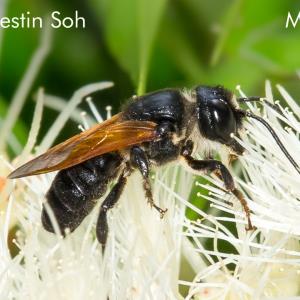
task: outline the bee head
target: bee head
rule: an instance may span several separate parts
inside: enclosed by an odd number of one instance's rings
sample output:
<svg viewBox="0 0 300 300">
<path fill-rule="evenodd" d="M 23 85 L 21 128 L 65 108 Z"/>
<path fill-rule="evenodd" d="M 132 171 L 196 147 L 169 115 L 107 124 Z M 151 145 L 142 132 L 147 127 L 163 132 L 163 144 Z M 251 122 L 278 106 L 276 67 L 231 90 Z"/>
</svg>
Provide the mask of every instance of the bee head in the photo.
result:
<svg viewBox="0 0 300 300">
<path fill-rule="evenodd" d="M 232 93 L 221 86 L 210 87 L 208 86 L 199 86 L 195 89 L 197 101 L 197 115 L 199 130 L 204 137 L 210 140 L 218 142 L 227 146 L 235 153 L 239 155 L 243 153 L 244 149 L 241 145 L 237 143 L 232 135 L 239 136 L 238 132 L 242 125 L 242 120 L 243 116 L 238 108 L 234 103 Z"/>
</svg>

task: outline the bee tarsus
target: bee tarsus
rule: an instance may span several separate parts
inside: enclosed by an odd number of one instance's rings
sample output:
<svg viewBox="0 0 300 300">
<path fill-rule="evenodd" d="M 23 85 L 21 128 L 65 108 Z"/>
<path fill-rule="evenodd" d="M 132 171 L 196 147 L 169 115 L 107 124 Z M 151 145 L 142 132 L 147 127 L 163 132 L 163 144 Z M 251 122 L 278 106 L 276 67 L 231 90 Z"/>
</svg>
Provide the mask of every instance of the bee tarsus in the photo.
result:
<svg viewBox="0 0 300 300">
<path fill-rule="evenodd" d="M 159 206 L 155 204 L 152 193 L 151 184 L 149 180 L 149 160 L 145 152 L 142 148 L 135 146 L 133 146 L 130 152 L 131 156 L 131 162 L 133 166 L 139 170 L 143 178 L 143 190 L 144 188 L 146 198 L 150 206 L 155 208 L 159 213 L 162 219 L 164 215 L 167 211 L 167 209 L 163 209 L 159 207 Z"/>
</svg>

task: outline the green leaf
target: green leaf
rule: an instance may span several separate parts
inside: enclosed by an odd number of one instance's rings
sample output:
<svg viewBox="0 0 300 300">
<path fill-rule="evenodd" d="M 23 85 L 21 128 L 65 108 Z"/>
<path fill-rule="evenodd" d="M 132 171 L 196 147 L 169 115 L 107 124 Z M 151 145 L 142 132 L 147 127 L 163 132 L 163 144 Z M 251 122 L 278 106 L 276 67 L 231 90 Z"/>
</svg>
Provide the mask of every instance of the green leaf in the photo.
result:
<svg viewBox="0 0 300 300">
<path fill-rule="evenodd" d="M 198 53 L 198 49 L 195 49 L 191 44 L 189 38 L 184 30 L 182 22 L 179 18 L 180 16 L 174 14 L 177 18 L 173 18 L 168 17 L 164 19 L 162 28 L 160 31 L 159 40 L 162 46 L 175 66 L 180 69 L 183 75 L 187 78 L 190 83 L 195 84 L 199 83 L 201 80 L 203 81 L 205 77 L 204 71 L 202 67 L 200 58 Z M 176 32 L 176 35 L 173 33 Z"/>
<path fill-rule="evenodd" d="M 15 124 L 13 130 L 12 135 L 14 135 L 15 140 L 21 145 L 19 146 L 24 146 L 26 143 L 28 135 L 28 130 L 25 124 L 19 119 L 18 119 Z M 0 96 L 0 125 L 6 115 L 8 108 L 5 100 Z M 9 152 L 14 155 L 19 154 L 19 153 L 15 152 L 19 149 L 8 148 Z M 11 135 L 10 138 L 12 137 Z"/>
<path fill-rule="evenodd" d="M 215 66 L 218 62 L 222 53 L 224 47 L 229 35 L 233 28 L 236 21 L 238 15 L 239 15 L 241 8 L 242 1 L 240 0 L 236 0 L 234 1 L 233 1 L 230 7 L 226 13 L 225 16 L 221 32 L 214 48 L 212 52 L 211 60 L 210 62 L 212 66 Z"/>
<path fill-rule="evenodd" d="M 150 59 L 154 41 L 167 0 L 131 0 L 127 1 L 121 0 L 103 0 L 101 6 L 103 10 L 105 36 L 110 50 L 119 63 L 130 75 L 135 84 L 138 85 L 138 95 L 145 92 Z"/>
<path fill-rule="evenodd" d="M 249 63 L 254 64 L 260 68 L 263 74 L 269 73 L 279 76 L 287 76 L 292 72 L 299 68 L 299 28 L 293 29 L 286 29 L 285 24 L 287 16 L 287 12 L 290 11 L 296 16 L 294 1 L 288 0 L 283 2 L 268 0 L 263 1 L 255 0 L 252 1 L 245 1 L 240 12 L 236 17 L 235 27 L 231 31 L 224 46 L 227 57 L 230 56 L 233 62 L 238 56 Z"/>
</svg>

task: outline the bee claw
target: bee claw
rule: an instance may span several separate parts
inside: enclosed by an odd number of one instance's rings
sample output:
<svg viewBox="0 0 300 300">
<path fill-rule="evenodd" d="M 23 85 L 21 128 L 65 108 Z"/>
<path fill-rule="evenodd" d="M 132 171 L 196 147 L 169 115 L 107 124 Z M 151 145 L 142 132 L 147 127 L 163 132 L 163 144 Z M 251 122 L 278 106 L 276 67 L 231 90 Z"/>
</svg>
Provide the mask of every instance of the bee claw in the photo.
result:
<svg viewBox="0 0 300 300">
<path fill-rule="evenodd" d="M 249 224 L 245 229 L 247 230 L 245 231 L 253 231 L 257 229 L 257 227 L 252 225 L 253 224 Z"/>
<path fill-rule="evenodd" d="M 159 209 L 160 217 L 162 220 L 165 214 L 168 210 L 167 208 L 165 209 L 160 209 L 162 208 Z"/>
</svg>

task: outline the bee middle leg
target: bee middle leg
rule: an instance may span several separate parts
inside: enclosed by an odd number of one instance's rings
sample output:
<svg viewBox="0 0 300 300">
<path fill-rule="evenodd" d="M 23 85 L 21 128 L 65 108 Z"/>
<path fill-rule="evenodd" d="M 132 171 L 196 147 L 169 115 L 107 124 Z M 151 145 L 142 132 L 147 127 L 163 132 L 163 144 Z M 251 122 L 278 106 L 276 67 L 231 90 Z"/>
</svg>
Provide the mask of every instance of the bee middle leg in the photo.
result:
<svg viewBox="0 0 300 300">
<path fill-rule="evenodd" d="M 163 218 L 164 214 L 166 213 L 167 209 L 163 209 L 156 205 L 153 198 L 150 181 L 149 180 L 149 162 L 146 154 L 143 149 L 137 146 L 135 146 L 131 148 L 130 158 L 131 162 L 131 163 L 134 168 L 137 168 L 140 172 L 143 178 L 143 186 L 145 193 L 145 195 L 151 207 L 153 207 L 160 213 L 160 217 Z"/>
<path fill-rule="evenodd" d="M 223 180 L 225 187 L 227 191 L 232 193 L 240 202 L 245 212 L 247 220 L 248 226 L 247 224 L 246 230 L 252 230 L 256 228 L 252 224 L 250 216 L 250 209 L 245 198 L 244 197 L 241 191 L 238 190 L 235 186 L 233 178 L 228 169 L 219 161 L 210 159 L 211 160 L 198 160 L 194 159 L 191 155 L 191 151 L 189 145 L 187 146 L 183 148 L 182 155 L 187 163 L 189 167 L 196 171 L 205 172 L 213 172 L 217 174 L 217 176 Z"/>
</svg>

